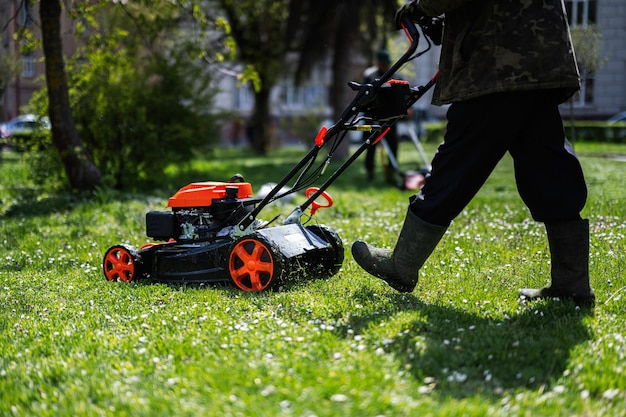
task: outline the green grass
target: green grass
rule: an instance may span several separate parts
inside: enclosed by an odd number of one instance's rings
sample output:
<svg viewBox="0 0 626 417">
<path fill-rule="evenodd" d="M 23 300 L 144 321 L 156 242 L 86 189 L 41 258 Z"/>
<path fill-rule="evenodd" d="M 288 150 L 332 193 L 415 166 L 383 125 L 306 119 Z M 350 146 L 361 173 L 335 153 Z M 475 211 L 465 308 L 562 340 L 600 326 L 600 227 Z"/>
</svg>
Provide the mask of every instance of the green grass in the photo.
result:
<svg viewBox="0 0 626 417">
<path fill-rule="evenodd" d="M 589 185 L 589 201 L 583 213 L 591 222 L 590 272 L 598 300 L 595 309 L 579 309 L 569 302 L 549 301 L 519 304 L 516 289 L 548 283 L 549 259 L 543 225 L 533 222 L 516 192 L 510 159 L 504 159 L 480 193 L 458 217 L 420 273 L 420 281 L 414 294 L 398 294 L 361 270 L 351 258 L 349 247 L 357 238 L 392 247 L 401 226 L 410 193 L 385 186 L 381 178 L 366 184 L 360 159 L 330 189 L 336 205 L 317 214 L 317 220 L 335 229 L 345 242 L 346 258 L 340 273 L 326 280 L 298 280 L 281 292 L 246 293 L 227 287 L 162 285 L 140 282 L 125 284 L 106 282 L 101 271 L 102 254 L 113 244 L 128 243 L 137 247 L 146 242 L 144 216 L 148 210 L 164 210 L 169 195 L 189 181 L 225 180 L 238 171 L 257 189 L 265 182 L 276 181 L 305 153 L 302 149 L 284 149 L 271 158 L 257 158 L 241 149 L 222 149 L 200 156 L 185 166 L 167 167 L 169 181 L 161 189 L 142 194 L 123 194 L 102 190 L 92 199 L 48 192 L 27 179 L 28 164 L 18 155 L 5 152 L 0 167 L 0 415 L 73 416 L 77 415 L 154 416 L 618 416 L 626 416 L 626 357 L 624 289 L 626 285 L 626 192 L 623 188 L 626 163 L 606 156 L 626 154 L 626 146 L 576 143 Z M 409 168 L 419 160 L 411 146 L 402 144 L 401 164 Z M 267 218 L 292 210 L 290 204 L 268 206 Z"/>
</svg>

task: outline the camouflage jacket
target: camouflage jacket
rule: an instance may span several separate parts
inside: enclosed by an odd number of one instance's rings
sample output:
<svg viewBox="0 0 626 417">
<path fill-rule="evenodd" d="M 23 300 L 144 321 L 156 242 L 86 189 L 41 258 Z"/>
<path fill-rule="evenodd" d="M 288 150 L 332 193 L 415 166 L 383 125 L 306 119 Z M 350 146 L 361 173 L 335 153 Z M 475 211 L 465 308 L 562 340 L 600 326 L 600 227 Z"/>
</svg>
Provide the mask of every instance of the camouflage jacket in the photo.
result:
<svg viewBox="0 0 626 417">
<path fill-rule="evenodd" d="M 492 93 L 539 89 L 554 89 L 559 91 L 559 102 L 564 101 L 579 89 L 579 75 L 564 7 L 562 0 L 415 0 L 420 11 L 429 16 L 445 15 L 445 25 L 439 67 L 439 75 L 433 98 L 433 104 L 439 105 L 468 99 Z"/>
</svg>

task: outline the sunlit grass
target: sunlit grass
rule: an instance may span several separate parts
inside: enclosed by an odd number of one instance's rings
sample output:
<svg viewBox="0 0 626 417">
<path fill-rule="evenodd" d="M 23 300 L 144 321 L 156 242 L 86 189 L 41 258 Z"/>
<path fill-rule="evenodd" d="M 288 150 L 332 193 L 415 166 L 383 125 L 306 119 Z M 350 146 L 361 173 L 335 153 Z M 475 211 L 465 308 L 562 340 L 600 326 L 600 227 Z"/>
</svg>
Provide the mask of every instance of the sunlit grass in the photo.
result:
<svg viewBox="0 0 626 417">
<path fill-rule="evenodd" d="M 337 230 L 344 242 L 347 257 L 339 274 L 324 280 L 300 279 L 281 292 L 245 293 L 230 287 L 172 286 L 139 282 L 127 285 L 106 282 L 101 271 L 101 258 L 108 247 L 121 242 L 139 246 L 146 242 L 144 216 L 148 210 L 165 210 L 168 196 L 188 181 L 221 180 L 240 172 L 258 189 L 262 183 L 277 180 L 305 153 L 300 149 L 281 150 L 276 157 L 258 158 L 241 149 L 215 150 L 184 167 L 170 168 L 172 190 L 130 195 L 101 193 L 97 199 L 49 194 L 28 182 L 26 165 L 18 156 L 5 154 L 0 170 L 0 307 L 0 415 L 39 416 L 111 415 L 268 416 L 466 416 L 552 415 L 626 416 L 626 346 L 624 339 L 626 271 L 626 193 L 623 189 L 625 163 L 604 155 L 626 154 L 626 147 L 612 145 L 609 153 L 581 142 L 576 144 L 589 183 L 589 200 L 583 214 L 591 223 L 590 273 L 599 304 L 592 310 L 580 309 L 567 302 L 546 301 L 527 304 L 517 302 L 517 288 L 547 284 L 550 266 L 544 227 L 532 221 L 514 186 L 511 160 L 503 160 L 481 192 L 459 216 L 420 273 L 418 286 L 413 294 L 398 294 L 359 269 L 348 250 L 355 239 L 366 239 L 378 245 L 393 247 L 411 193 L 386 186 L 381 176 L 372 184 L 366 183 L 360 159 L 329 191 L 336 202 L 332 208 L 319 211 L 316 220 Z M 419 160 L 411 147 L 403 143 L 402 166 L 411 167 Z M 263 218 L 291 212 L 291 204 L 269 206 Z"/>
</svg>

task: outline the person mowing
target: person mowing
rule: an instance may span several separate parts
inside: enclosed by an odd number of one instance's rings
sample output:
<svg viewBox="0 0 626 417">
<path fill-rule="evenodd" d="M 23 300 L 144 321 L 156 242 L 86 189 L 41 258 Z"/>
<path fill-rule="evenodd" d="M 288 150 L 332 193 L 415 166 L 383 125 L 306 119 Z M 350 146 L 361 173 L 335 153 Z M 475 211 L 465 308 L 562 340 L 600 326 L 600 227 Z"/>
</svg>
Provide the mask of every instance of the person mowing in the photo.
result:
<svg viewBox="0 0 626 417">
<path fill-rule="evenodd" d="M 413 292 L 418 280 L 418 272 L 443 236 L 451 222 L 466 206 L 482 186 L 507 151 L 513 158 L 517 189 L 534 220 L 545 223 L 551 258 L 551 284 L 544 288 L 520 290 L 520 295 L 528 299 L 560 297 L 571 299 L 580 304 L 593 303 L 595 296 L 589 281 L 589 223 L 579 215 L 586 202 L 587 189 L 581 166 L 566 138 L 558 106 L 579 90 L 580 80 L 563 0 L 412 0 L 396 12 L 396 25 L 406 16 L 428 29 L 427 34 L 437 43 L 443 29 L 439 74 L 432 101 L 436 105 L 450 104 L 447 114 L 447 132 L 432 162 L 432 170 L 419 193 L 411 197 L 403 226 L 393 250 L 377 248 L 358 240 L 352 246 L 353 257 L 365 271 L 383 280 L 399 292 Z"/>
</svg>

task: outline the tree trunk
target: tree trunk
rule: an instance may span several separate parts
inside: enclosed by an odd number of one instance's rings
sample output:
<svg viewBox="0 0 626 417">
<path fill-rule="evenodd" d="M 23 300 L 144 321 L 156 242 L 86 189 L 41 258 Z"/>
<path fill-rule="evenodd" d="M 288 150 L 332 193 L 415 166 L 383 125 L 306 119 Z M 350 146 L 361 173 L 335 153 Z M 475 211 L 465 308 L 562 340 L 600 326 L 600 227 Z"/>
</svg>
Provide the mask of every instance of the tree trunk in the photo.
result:
<svg viewBox="0 0 626 417">
<path fill-rule="evenodd" d="M 270 115 L 270 108 L 269 103 L 270 91 L 263 82 L 261 90 L 255 92 L 255 96 L 254 111 L 252 117 L 252 130 L 253 134 L 252 139 L 253 150 L 259 155 L 266 155 L 270 148 L 272 137 L 272 133 Z"/>
<path fill-rule="evenodd" d="M 334 39 L 333 64 L 333 76 L 330 94 L 330 104 L 332 108 L 335 120 L 338 120 L 345 107 L 350 103 L 354 94 L 348 87 L 348 83 L 350 80 L 351 55 L 354 51 L 353 39 L 357 29 L 358 22 L 356 18 L 357 14 L 357 3 L 355 0 L 345 1 L 339 9 L 339 29 Z M 344 140 L 336 150 L 334 155 L 340 159 L 346 159 L 349 153 L 349 140 Z"/>
<path fill-rule="evenodd" d="M 91 190 L 98 184 L 101 174 L 79 136 L 73 120 L 69 103 L 68 85 L 65 70 L 61 37 L 61 6 L 59 0 L 40 0 L 40 15 L 45 65 L 46 79 L 49 103 L 49 115 L 54 145 L 59 153 L 71 187 L 76 190 L 81 191 Z"/>
</svg>

